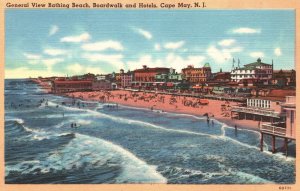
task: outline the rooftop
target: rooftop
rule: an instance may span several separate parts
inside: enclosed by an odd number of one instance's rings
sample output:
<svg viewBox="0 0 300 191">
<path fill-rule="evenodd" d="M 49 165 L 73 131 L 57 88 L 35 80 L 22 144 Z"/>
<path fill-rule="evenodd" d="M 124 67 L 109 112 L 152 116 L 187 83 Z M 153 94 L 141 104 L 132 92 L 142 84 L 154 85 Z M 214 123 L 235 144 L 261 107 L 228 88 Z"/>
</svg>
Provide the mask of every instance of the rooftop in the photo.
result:
<svg viewBox="0 0 300 191">
<path fill-rule="evenodd" d="M 261 60 L 259 57 L 256 62 L 251 63 L 243 65 L 247 68 L 250 67 L 254 67 L 262 65 L 272 65 L 270 64 L 269 64 L 261 62 Z"/>
<path fill-rule="evenodd" d="M 146 67 L 148 68 L 137 69 L 133 71 L 136 72 L 150 72 L 148 71 L 154 72 L 162 70 L 165 70 L 169 72 L 170 68 L 160 67 L 150 68 Z"/>
</svg>

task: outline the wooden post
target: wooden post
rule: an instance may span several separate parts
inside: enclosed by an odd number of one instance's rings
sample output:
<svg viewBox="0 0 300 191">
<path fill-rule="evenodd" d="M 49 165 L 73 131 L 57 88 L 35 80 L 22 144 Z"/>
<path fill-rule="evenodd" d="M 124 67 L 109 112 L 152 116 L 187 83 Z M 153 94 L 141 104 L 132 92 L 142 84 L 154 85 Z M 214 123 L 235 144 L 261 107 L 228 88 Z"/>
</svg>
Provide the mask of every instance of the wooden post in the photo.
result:
<svg viewBox="0 0 300 191">
<path fill-rule="evenodd" d="M 276 143 L 276 139 L 275 135 L 272 135 L 272 153 L 275 153 L 276 148 L 275 147 Z"/>
<path fill-rule="evenodd" d="M 286 157 L 287 157 L 288 153 L 288 140 L 286 137 L 284 140 L 284 145 Z"/>
<path fill-rule="evenodd" d="M 263 133 L 261 132 L 260 146 L 260 151 L 264 152 L 263 151 Z"/>
</svg>

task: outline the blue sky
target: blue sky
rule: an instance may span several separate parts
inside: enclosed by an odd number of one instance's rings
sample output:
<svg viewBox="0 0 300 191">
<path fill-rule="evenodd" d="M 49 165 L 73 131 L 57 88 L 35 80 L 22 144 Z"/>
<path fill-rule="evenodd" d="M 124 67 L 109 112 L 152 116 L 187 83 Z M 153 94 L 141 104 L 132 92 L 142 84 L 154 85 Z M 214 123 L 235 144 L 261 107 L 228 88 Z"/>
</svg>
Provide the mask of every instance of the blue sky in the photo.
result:
<svg viewBox="0 0 300 191">
<path fill-rule="evenodd" d="M 11 10 L 5 10 L 5 52 L 5 78 L 17 78 L 59 75 L 75 75 L 90 72 L 95 74 L 117 72 L 122 68 L 126 70 L 133 70 L 146 65 L 150 67 L 173 67 L 178 71 L 190 64 L 201 68 L 206 62 L 210 63 L 213 71 L 230 71 L 233 58 L 240 61 L 240 66 L 256 61 L 259 56 L 264 63 L 271 63 L 273 58 L 275 69 L 294 69 L 295 25 L 295 12 L 291 10 L 177 10 L 170 11 L 159 10 Z"/>
</svg>

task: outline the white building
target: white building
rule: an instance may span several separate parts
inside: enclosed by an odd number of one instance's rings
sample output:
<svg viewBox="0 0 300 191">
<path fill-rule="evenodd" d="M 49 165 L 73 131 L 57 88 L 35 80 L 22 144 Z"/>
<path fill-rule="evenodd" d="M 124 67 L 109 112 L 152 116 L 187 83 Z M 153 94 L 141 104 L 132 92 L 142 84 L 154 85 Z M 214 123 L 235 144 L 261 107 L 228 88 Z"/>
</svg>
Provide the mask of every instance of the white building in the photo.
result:
<svg viewBox="0 0 300 191">
<path fill-rule="evenodd" d="M 249 79 L 254 80 L 258 82 L 262 83 L 265 85 L 270 84 L 272 79 L 273 71 L 273 63 L 271 64 L 262 63 L 260 58 L 258 58 L 256 62 L 244 65 L 244 67 L 242 68 L 236 68 L 231 71 L 231 77 L 232 81 L 239 82 L 243 80 L 247 80 Z"/>
<path fill-rule="evenodd" d="M 96 75 L 96 79 L 99 81 L 106 80 L 107 78 L 107 76 L 103 74 L 99 74 L 101 75 Z"/>
</svg>

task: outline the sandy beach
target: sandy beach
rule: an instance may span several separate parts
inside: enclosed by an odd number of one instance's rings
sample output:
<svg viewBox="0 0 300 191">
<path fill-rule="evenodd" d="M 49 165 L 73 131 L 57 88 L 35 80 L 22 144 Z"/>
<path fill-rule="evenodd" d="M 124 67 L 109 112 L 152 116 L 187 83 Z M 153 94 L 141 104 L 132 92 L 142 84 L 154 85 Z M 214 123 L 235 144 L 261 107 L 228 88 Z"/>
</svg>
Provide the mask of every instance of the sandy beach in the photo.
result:
<svg viewBox="0 0 300 191">
<path fill-rule="evenodd" d="M 207 113 L 211 122 L 214 119 L 226 124 L 232 127 L 237 126 L 237 128 L 244 128 L 254 130 L 259 130 L 258 122 L 251 120 L 243 120 L 231 119 L 230 112 L 231 107 L 237 105 L 237 102 L 227 102 L 218 100 L 214 100 L 208 99 L 208 105 L 196 104 L 200 102 L 199 98 L 195 98 L 182 96 L 175 96 L 164 94 L 147 93 L 141 92 L 136 92 L 124 90 L 115 90 L 111 91 L 101 91 L 79 92 L 73 92 L 61 94 L 60 95 L 84 100 L 89 101 L 96 101 L 106 103 L 115 103 L 127 106 L 135 107 L 140 108 L 145 108 L 151 110 L 155 112 L 168 112 L 185 114 L 189 114 L 197 116 L 203 116 Z M 51 93 L 51 88 L 49 84 L 45 82 L 38 80 L 32 80 L 39 84 L 43 90 L 47 93 Z"/>
<path fill-rule="evenodd" d="M 128 106 L 142 108 L 146 108 L 155 112 L 171 112 L 176 113 L 189 114 L 197 116 L 204 116 L 208 115 L 211 124 L 214 119 L 224 123 L 232 127 L 237 126 L 237 128 L 245 128 L 255 130 L 259 130 L 258 126 L 258 122 L 250 120 L 243 120 L 231 119 L 230 112 L 231 107 L 239 104 L 235 102 L 228 102 L 216 100 L 208 100 L 209 103 L 206 105 L 200 104 L 201 100 L 198 98 L 161 94 L 138 92 L 134 92 L 123 90 L 113 90 L 115 91 L 89 92 L 76 92 L 61 94 L 65 96 L 76 98 L 84 100 L 97 101 L 105 103 L 114 103 L 123 105 Z"/>
</svg>

